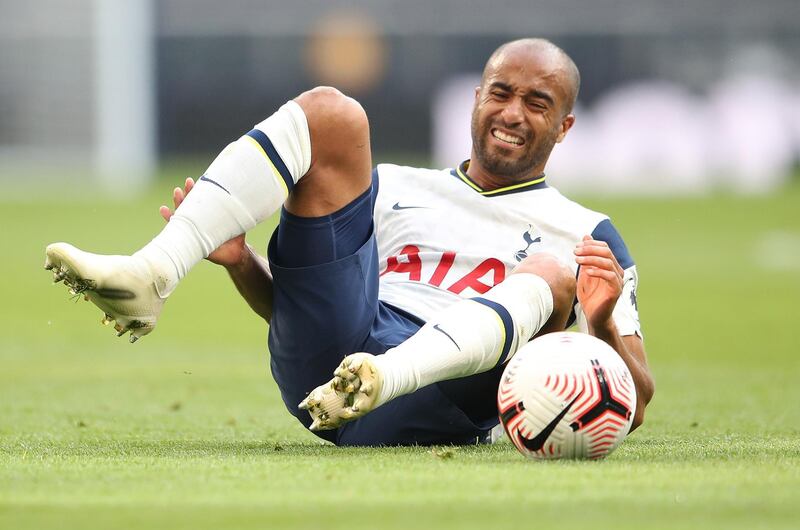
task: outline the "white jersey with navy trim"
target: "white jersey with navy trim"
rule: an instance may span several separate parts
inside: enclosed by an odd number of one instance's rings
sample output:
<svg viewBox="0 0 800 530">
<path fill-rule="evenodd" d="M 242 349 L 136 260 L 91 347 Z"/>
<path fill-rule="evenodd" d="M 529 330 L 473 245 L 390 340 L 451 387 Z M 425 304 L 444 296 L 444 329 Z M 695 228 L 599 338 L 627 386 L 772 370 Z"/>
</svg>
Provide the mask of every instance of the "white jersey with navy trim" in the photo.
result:
<svg viewBox="0 0 800 530">
<path fill-rule="evenodd" d="M 568 199 L 546 184 L 541 176 L 498 190 L 484 191 L 467 177 L 464 163 L 458 169 L 434 170 L 382 164 L 376 168 L 379 187 L 375 208 L 375 227 L 381 270 L 379 299 L 427 321 L 444 308 L 460 299 L 479 296 L 504 279 L 526 255 L 542 251 L 556 255 L 577 273 L 573 250 L 584 235 L 590 234 L 596 239 L 606 241 L 625 270 L 624 289 L 612 316 L 621 335 L 641 334 L 637 311 L 636 290 L 638 279 L 635 266 L 619 234 L 605 215 L 588 209 Z M 575 321 L 583 332 L 588 328 L 579 304 L 575 305 Z"/>
</svg>

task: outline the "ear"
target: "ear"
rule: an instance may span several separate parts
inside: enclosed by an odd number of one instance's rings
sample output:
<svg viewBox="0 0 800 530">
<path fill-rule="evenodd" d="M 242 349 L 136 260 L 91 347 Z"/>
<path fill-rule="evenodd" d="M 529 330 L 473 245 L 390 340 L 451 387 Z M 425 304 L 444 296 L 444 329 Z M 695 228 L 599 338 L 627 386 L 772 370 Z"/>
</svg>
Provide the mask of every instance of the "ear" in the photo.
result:
<svg viewBox="0 0 800 530">
<path fill-rule="evenodd" d="M 563 118 L 561 124 L 559 133 L 556 139 L 556 143 L 561 143 L 567 133 L 572 127 L 575 121 L 575 117 L 573 114 L 569 114 Z"/>
<path fill-rule="evenodd" d="M 475 90 L 475 98 L 476 102 L 478 100 L 480 96 L 481 86 L 479 85 L 480 86 L 476 86 L 474 90 Z"/>
</svg>

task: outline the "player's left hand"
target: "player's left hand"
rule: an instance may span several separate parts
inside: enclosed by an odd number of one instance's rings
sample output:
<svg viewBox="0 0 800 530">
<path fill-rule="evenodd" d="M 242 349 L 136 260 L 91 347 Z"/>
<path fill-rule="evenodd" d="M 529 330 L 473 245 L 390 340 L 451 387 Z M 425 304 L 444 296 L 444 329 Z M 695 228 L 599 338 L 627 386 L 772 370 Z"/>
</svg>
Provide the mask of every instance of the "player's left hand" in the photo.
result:
<svg viewBox="0 0 800 530">
<path fill-rule="evenodd" d="M 576 261 L 580 267 L 577 283 L 577 297 L 587 318 L 590 328 L 596 328 L 608 325 L 611 321 L 612 313 L 618 299 L 622 292 L 624 272 L 606 242 L 595 240 L 587 234 L 575 249 Z"/>
</svg>

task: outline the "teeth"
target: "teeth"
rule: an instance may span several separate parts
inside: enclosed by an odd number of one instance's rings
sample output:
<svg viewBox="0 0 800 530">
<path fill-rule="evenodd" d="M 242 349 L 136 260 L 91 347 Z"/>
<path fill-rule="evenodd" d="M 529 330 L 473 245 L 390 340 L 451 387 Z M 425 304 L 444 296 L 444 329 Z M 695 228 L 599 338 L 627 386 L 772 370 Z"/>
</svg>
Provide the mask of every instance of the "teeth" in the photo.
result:
<svg viewBox="0 0 800 530">
<path fill-rule="evenodd" d="M 516 145 L 523 145 L 523 139 L 516 136 L 506 134 L 501 131 L 497 130 L 493 130 L 492 135 L 496 138 L 502 141 Z"/>
</svg>

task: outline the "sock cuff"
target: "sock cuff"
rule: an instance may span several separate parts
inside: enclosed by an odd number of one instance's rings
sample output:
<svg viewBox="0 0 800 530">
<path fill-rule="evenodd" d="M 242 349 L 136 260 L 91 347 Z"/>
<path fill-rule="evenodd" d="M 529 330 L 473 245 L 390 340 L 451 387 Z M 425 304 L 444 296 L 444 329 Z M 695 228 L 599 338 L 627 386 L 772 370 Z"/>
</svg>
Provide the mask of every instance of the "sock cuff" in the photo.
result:
<svg viewBox="0 0 800 530">
<path fill-rule="evenodd" d="M 482 297 L 473 300 L 490 307 L 497 312 L 506 329 L 506 342 L 510 341 L 508 348 L 504 345 L 500 363 L 507 361 L 520 346 L 530 340 L 544 325 L 551 316 L 553 309 L 553 296 L 549 284 L 542 278 L 532 273 L 517 273 L 511 275 L 489 291 Z"/>
<path fill-rule="evenodd" d="M 500 355 L 495 365 L 503 364 L 507 359 L 510 352 L 515 334 L 515 328 L 513 318 L 507 309 L 502 305 L 494 301 L 479 297 L 470 299 L 473 301 L 483 305 L 491 309 L 496 313 L 503 328 L 503 343 Z"/>
<path fill-rule="evenodd" d="M 311 144 L 310 133 L 307 119 L 303 110 L 297 102 L 290 100 L 269 117 L 256 125 L 247 135 L 258 142 L 286 183 L 289 191 L 298 180 L 309 171 L 311 163 Z"/>
</svg>

